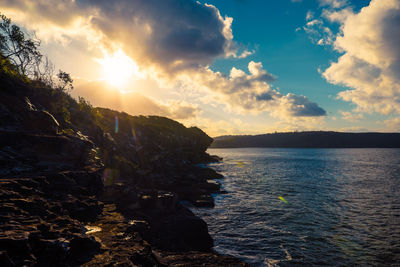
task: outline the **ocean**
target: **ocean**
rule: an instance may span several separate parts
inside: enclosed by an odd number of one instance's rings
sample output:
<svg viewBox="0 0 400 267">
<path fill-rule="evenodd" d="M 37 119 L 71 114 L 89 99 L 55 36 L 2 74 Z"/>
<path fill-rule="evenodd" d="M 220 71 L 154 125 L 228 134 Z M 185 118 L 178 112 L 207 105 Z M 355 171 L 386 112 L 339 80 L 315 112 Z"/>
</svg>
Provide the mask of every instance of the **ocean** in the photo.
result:
<svg viewBox="0 0 400 267">
<path fill-rule="evenodd" d="M 233 255 L 255 266 L 400 266 L 400 149 L 287 149 L 265 148 L 243 148 L 239 149 L 209 149 L 208 153 L 222 157 L 224 161 L 209 166 L 226 177 L 218 180 L 226 194 L 215 194 L 215 208 L 192 208 L 193 211 L 207 222 L 210 233 L 214 239 L 215 249 L 219 253 Z"/>
</svg>

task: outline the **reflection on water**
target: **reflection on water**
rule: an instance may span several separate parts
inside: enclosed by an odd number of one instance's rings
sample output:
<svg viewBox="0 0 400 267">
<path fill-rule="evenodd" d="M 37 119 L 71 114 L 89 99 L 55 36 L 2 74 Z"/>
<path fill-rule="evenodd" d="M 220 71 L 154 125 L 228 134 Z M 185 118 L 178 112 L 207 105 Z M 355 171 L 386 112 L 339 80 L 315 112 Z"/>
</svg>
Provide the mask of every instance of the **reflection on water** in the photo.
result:
<svg viewBox="0 0 400 267">
<path fill-rule="evenodd" d="M 265 149 L 252 148 L 248 149 L 210 149 L 209 153 L 224 157 L 224 162 L 211 165 L 226 177 L 219 181 L 228 194 L 216 195 L 216 207 L 212 209 L 195 209 L 194 211 L 207 221 L 210 232 L 215 240 L 215 249 L 219 252 L 239 257 L 257 266 L 277 265 L 281 266 L 304 265 L 400 265 L 400 149 Z"/>
</svg>

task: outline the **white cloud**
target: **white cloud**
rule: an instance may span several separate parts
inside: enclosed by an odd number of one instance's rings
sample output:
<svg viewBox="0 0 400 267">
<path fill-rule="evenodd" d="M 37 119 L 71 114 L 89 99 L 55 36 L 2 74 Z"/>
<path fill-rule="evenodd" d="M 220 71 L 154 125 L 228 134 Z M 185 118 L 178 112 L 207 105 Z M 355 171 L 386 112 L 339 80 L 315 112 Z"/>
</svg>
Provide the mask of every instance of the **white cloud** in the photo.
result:
<svg viewBox="0 0 400 267">
<path fill-rule="evenodd" d="M 349 16 L 354 15 L 352 8 L 348 7 L 340 10 L 324 9 L 322 12 L 322 17 L 330 21 L 331 22 L 336 22 L 343 23 Z"/>
<path fill-rule="evenodd" d="M 320 107 L 315 103 L 311 102 L 308 98 L 289 93 L 285 95 L 274 89 L 272 89 L 269 83 L 275 80 L 276 77 L 264 70 L 262 64 L 251 61 L 248 65 L 249 75 L 240 69 L 232 68 L 228 77 L 219 72 L 214 72 L 207 67 L 194 73 L 188 73 L 182 78 L 189 87 L 194 86 L 202 90 L 216 101 L 228 105 L 230 112 L 259 114 L 266 111 L 276 118 L 289 119 L 293 117 L 311 117 L 326 116 L 325 110 Z"/>
<path fill-rule="evenodd" d="M 311 40 L 315 43 L 319 45 L 329 45 L 333 44 L 334 40 L 334 35 L 330 29 L 330 28 L 325 26 L 323 21 L 320 19 L 315 19 L 308 21 L 304 27 L 303 26 L 304 31 L 308 34 Z"/>
<path fill-rule="evenodd" d="M 347 4 L 347 0 L 319 0 L 320 4 L 320 5 L 325 6 L 329 6 L 333 8 L 339 8 L 343 7 Z"/>
<path fill-rule="evenodd" d="M 364 118 L 364 115 L 360 113 L 350 112 L 344 111 L 340 111 L 338 112 L 342 115 L 342 119 L 352 122 L 357 122 Z"/>
<path fill-rule="evenodd" d="M 309 21 L 313 19 L 315 14 L 313 13 L 315 12 L 309 11 L 308 11 L 306 15 L 306 21 Z"/>
<path fill-rule="evenodd" d="M 363 8 L 359 13 L 354 13 L 350 14 L 348 9 L 343 10 L 345 16 L 336 15 L 331 19 L 341 22 L 341 30 L 334 43 L 335 49 L 344 54 L 336 62 L 332 63 L 323 73 L 324 78 L 334 84 L 340 84 L 353 89 L 340 92 L 339 97 L 344 100 L 353 102 L 358 106 L 357 111 L 370 112 L 378 112 L 384 114 L 388 114 L 393 112 L 400 113 L 400 2 L 397 0 L 372 0 L 368 6 Z"/>
<path fill-rule="evenodd" d="M 386 124 L 386 128 L 385 130 L 387 131 L 400 132 L 400 118 L 398 117 L 394 117 L 396 118 L 391 118 L 384 121 L 385 126 Z"/>
</svg>

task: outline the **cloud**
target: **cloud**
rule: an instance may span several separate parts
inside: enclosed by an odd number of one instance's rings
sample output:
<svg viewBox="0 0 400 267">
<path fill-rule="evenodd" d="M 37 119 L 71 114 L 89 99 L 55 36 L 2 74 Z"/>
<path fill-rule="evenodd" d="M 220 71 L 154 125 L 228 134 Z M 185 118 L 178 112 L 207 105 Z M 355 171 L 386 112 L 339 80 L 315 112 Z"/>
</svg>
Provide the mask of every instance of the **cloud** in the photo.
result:
<svg viewBox="0 0 400 267">
<path fill-rule="evenodd" d="M 384 130 L 388 131 L 399 132 L 400 130 L 400 118 L 398 117 L 394 117 L 396 118 L 391 118 L 382 122 L 386 125 L 386 129 Z"/>
<path fill-rule="evenodd" d="M 347 4 L 347 0 L 319 0 L 320 5 L 323 6 L 328 6 L 334 8 L 340 8 L 346 5 Z"/>
<path fill-rule="evenodd" d="M 220 120 L 198 117 L 187 125 L 189 126 L 197 126 L 199 127 L 212 137 L 224 135 L 242 134 L 259 134 L 272 133 L 277 131 L 284 132 L 302 131 L 319 130 L 329 130 L 325 128 L 325 121 L 324 117 L 300 117 L 296 120 L 288 121 L 267 120 L 262 123 L 256 123 L 246 120 L 234 119 L 234 118 L 227 120 Z"/>
<path fill-rule="evenodd" d="M 309 20 L 303 28 L 303 29 L 309 36 L 312 42 L 317 44 L 320 45 L 329 45 L 333 44 L 334 40 L 334 35 L 329 27 L 326 27 L 321 19 L 312 19 L 314 20 Z"/>
<path fill-rule="evenodd" d="M 326 115 L 326 111 L 320 107 L 315 103 L 311 102 L 309 99 L 304 96 L 300 96 L 289 93 L 281 98 L 284 105 L 288 108 L 288 112 L 291 116 L 298 117 L 313 117 L 324 116 Z"/>
<path fill-rule="evenodd" d="M 138 65 L 140 71 L 160 83 L 161 87 L 173 90 L 182 86 L 194 88 L 205 94 L 203 98 L 226 104 L 228 108 L 237 112 L 254 113 L 268 112 L 276 118 L 307 117 L 325 116 L 327 112 L 304 96 L 300 96 L 289 93 L 285 95 L 270 87 L 270 83 L 276 80 L 275 76 L 266 71 L 261 64 L 251 61 L 248 65 L 248 73 L 233 67 L 228 75 L 213 71 L 209 67 L 215 59 L 228 57 L 241 58 L 251 55 L 254 51 L 239 51 L 239 45 L 233 41 L 232 25 L 233 19 L 227 16 L 223 17 L 215 6 L 190 0 L 121 0 L 117 1 L 101 0 L 40 0 L 36 1 L 20 0 L 7 0 L 0 4 L 0 8 L 13 14 L 29 28 L 39 30 L 50 39 L 57 34 L 67 47 L 71 40 L 83 39 L 92 50 L 116 50 L 120 49 Z M 170 104 L 180 109 L 172 109 L 153 102 L 149 104 L 153 112 L 160 112 L 167 115 L 183 118 L 185 113 L 194 116 L 197 111 L 192 105 L 175 102 Z M 125 101 L 119 106 L 129 105 L 127 101 L 115 97 L 106 101 Z M 78 43 L 85 50 L 89 49 L 84 44 Z M 133 106 L 130 112 L 136 114 Z M 105 101 L 98 105 L 108 105 Z M 93 101 L 100 101 L 97 96 Z M 92 91 L 86 86 L 87 92 Z M 131 98 L 133 104 L 136 98 Z M 90 100 L 90 95 L 86 94 Z"/>
<path fill-rule="evenodd" d="M 309 21 L 313 19 L 315 14 L 313 13 L 315 12 L 309 11 L 308 11 L 306 15 L 306 21 Z"/>
<path fill-rule="evenodd" d="M 240 59 L 245 58 L 249 56 L 254 54 L 255 52 L 255 50 L 251 51 L 247 50 L 244 50 L 241 54 L 237 56 L 235 54 L 235 57 L 240 58 Z"/>
<path fill-rule="evenodd" d="M 242 70 L 235 68 L 231 69 L 229 76 L 223 74 L 219 72 L 214 72 L 208 68 L 206 68 L 186 76 L 185 80 L 189 85 L 196 86 L 208 93 L 213 97 L 215 101 L 228 105 L 230 111 L 234 111 L 238 113 L 249 113 L 258 114 L 265 111 L 270 113 L 273 117 L 287 119 L 294 117 L 311 117 L 326 116 L 326 111 L 314 103 L 304 96 L 300 96 L 290 93 L 284 95 L 275 89 L 271 88 L 269 83 L 276 80 L 275 76 L 264 70 L 262 64 L 251 61 L 248 65 L 248 74 Z"/>
<path fill-rule="evenodd" d="M 137 0 L 122 0 L 117 3 L 105 0 L 83 2 L 82 6 L 95 7 L 98 12 L 91 18 L 91 25 L 104 35 L 105 39 L 113 43 L 117 41 L 122 45 L 124 51 L 132 57 L 135 61 L 139 61 L 143 64 L 154 65 L 166 71 L 173 71 L 211 64 L 216 57 L 232 56 L 236 54 L 231 27 L 233 19 L 227 16 L 223 18 L 215 6 L 187 0 L 166 0 L 162 1 L 154 0 L 141 1 Z"/>
<path fill-rule="evenodd" d="M 344 111 L 340 111 L 338 112 L 342 115 L 342 119 L 352 122 L 357 122 L 364 118 L 364 115 L 360 113 L 348 112 Z"/>
<path fill-rule="evenodd" d="M 6 0 L 1 6 L 4 11 L 17 13 L 35 24 L 37 30 L 49 29 L 53 28 L 54 32 L 78 22 L 80 27 L 94 32 L 97 37 L 105 47 L 113 47 L 118 46 L 136 61 L 143 65 L 154 65 L 167 73 L 181 69 L 209 65 L 218 57 L 244 57 L 252 53 L 245 50 L 237 56 L 237 46 L 233 41 L 231 26 L 233 19 L 227 16 L 223 17 L 215 6 L 194 1 L 180 0 L 148 0 L 144 1 L 138 0 L 121 0 L 117 2 L 106 0 L 88 0 L 74 1 L 70 0 L 54 1 L 48 1 Z"/>
<path fill-rule="evenodd" d="M 369 129 L 359 126 L 353 126 L 351 127 L 345 127 L 338 129 L 340 132 L 350 132 L 357 133 L 366 132 L 370 132 L 374 130 Z"/>
<path fill-rule="evenodd" d="M 372 0 L 368 6 L 363 8 L 359 13 L 349 13 L 349 9 L 342 9 L 343 14 L 337 13 L 333 19 L 341 23 L 341 29 L 333 45 L 337 51 L 343 53 L 339 58 L 337 62 L 333 62 L 322 74 L 327 81 L 334 84 L 343 85 L 352 89 L 339 92 L 339 98 L 344 100 L 354 102 L 357 106 L 357 111 L 364 112 L 378 112 L 384 114 L 388 114 L 393 112 L 400 113 L 400 4 L 398 0 Z"/>
<path fill-rule="evenodd" d="M 345 8 L 340 10 L 328 9 L 323 9 L 322 13 L 322 17 L 326 19 L 331 22 L 336 22 L 343 23 L 349 16 L 354 15 L 352 8 L 348 7 Z"/>
<path fill-rule="evenodd" d="M 133 91 L 123 93 L 120 91 L 107 86 L 105 82 L 94 81 L 88 81 L 80 79 L 76 81 L 76 85 L 71 94 L 75 97 L 81 96 L 88 100 L 92 105 L 114 109 L 126 112 L 132 115 L 154 115 L 165 116 L 180 120 L 184 120 L 196 118 L 200 113 L 200 109 L 195 105 L 190 104 L 183 101 L 170 101 L 166 103 L 163 103 L 154 99 Z"/>
</svg>

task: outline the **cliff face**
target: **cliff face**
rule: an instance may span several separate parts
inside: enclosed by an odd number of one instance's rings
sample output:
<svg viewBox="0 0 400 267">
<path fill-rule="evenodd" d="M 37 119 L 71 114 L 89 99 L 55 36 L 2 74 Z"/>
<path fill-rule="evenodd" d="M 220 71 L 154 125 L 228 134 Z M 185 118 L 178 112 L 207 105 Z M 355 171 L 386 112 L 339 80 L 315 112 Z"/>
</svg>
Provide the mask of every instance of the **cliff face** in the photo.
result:
<svg viewBox="0 0 400 267">
<path fill-rule="evenodd" d="M 194 164 L 215 160 L 205 152 L 213 140 L 198 128 L 188 128 L 170 119 L 154 116 L 134 116 L 102 108 L 94 108 L 82 99 L 78 103 L 64 92 L 46 87 L 39 83 L 12 77 L 0 71 L 0 203 L 0 266 L 41 265 L 97 265 L 114 264 L 151 266 L 176 264 L 191 265 L 210 264 L 223 266 L 242 264 L 236 259 L 219 255 L 211 251 L 213 242 L 207 231 L 207 225 L 179 202 L 186 199 L 198 206 L 213 206 L 213 201 L 210 194 L 219 191 L 219 184 L 207 180 L 221 177 L 212 170 L 198 167 Z"/>
<path fill-rule="evenodd" d="M 92 138 L 104 149 L 112 148 L 116 152 L 117 156 L 122 158 L 142 167 L 152 167 L 160 161 L 175 165 L 183 161 L 190 163 L 198 163 L 212 160 L 205 152 L 213 140 L 199 129 L 195 127 L 188 128 L 177 122 L 167 118 L 155 116 L 131 116 L 127 114 L 100 108 L 94 108 L 93 112 L 97 118 L 98 125 L 87 127 L 88 124 L 77 128 Z M 112 159 L 108 158 L 110 161 L 119 159 Z M 93 134 L 95 128 L 97 132 Z"/>
</svg>

